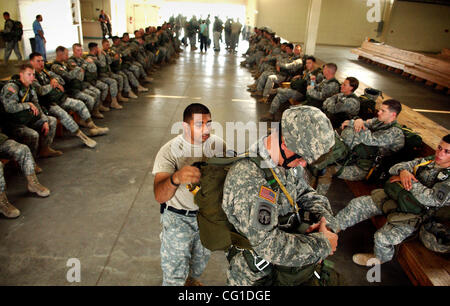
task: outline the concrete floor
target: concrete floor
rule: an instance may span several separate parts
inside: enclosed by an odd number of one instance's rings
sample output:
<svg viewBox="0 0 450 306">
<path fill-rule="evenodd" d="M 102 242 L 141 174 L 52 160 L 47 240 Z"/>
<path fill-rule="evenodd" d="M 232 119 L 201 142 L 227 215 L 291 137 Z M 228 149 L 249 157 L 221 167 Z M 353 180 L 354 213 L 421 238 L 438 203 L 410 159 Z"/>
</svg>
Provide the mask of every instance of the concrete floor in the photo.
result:
<svg viewBox="0 0 450 306">
<path fill-rule="evenodd" d="M 52 190 L 50 198 L 42 199 L 31 196 L 26 192 L 26 182 L 14 167 L 8 167 L 6 175 L 9 199 L 23 213 L 17 220 L 0 219 L 0 285 L 160 285 L 162 281 L 159 250 L 160 246 L 159 204 L 154 201 L 152 168 L 155 156 L 161 146 L 176 135 L 169 133 L 174 123 L 181 121 L 184 108 L 192 102 L 204 103 L 210 108 L 213 120 L 225 126 L 226 122 L 254 122 L 268 109 L 268 105 L 257 104 L 250 96 L 245 87 L 254 81 L 249 72 L 239 66 L 240 56 L 226 54 L 223 50 L 218 56 L 209 51 L 206 55 L 186 50 L 176 64 L 163 68 L 154 75 L 155 81 L 150 86 L 150 91 L 132 102 L 125 103 L 124 110 L 107 112 L 104 120 L 97 120 L 98 125 L 110 127 L 110 135 L 95 138 L 99 145 L 94 150 L 83 147 L 77 139 L 70 137 L 56 138 L 54 147 L 63 151 L 64 155 L 57 158 L 37 160 L 44 172 L 39 177 L 40 181 Z M 381 283 L 371 284 L 366 281 L 367 268 L 358 267 L 351 262 L 351 257 L 354 252 L 371 251 L 374 228 L 368 220 L 340 234 L 338 251 L 331 259 L 350 285 L 410 285 L 409 280 L 395 260 L 381 267 Z M 201 280 L 208 285 L 225 285 L 227 263 L 223 252 L 214 252 Z M 329 195 L 334 211 L 338 211 L 353 198 L 345 183 L 338 181 L 332 185 Z M 67 261 L 72 258 L 78 258 L 81 264 L 81 283 L 69 283 L 66 279 Z M 247 45 L 243 42 L 240 52 L 245 51 Z"/>
</svg>

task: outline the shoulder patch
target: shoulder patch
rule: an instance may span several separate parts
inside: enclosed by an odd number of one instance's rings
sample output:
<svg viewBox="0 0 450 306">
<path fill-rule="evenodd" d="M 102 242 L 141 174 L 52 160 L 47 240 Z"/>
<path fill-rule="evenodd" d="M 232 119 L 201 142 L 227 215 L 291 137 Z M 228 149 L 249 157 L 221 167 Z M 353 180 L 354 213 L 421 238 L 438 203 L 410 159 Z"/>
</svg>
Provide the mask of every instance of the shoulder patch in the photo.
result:
<svg viewBox="0 0 450 306">
<path fill-rule="evenodd" d="M 259 197 L 273 204 L 276 204 L 276 198 L 277 194 L 271 189 L 267 187 L 263 186 L 262 185 L 259 193 Z"/>
<path fill-rule="evenodd" d="M 13 93 L 16 94 L 16 90 L 11 86 L 9 86 L 8 88 L 8 92 L 9 91 Z"/>
<path fill-rule="evenodd" d="M 435 195 L 436 199 L 439 203 L 444 204 L 444 201 L 448 198 L 450 191 L 450 186 L 446 184 L 442 183 L 438 183 L 440 184 L 436 184 L 437 189 L 436 187 Z"/>
</svg>

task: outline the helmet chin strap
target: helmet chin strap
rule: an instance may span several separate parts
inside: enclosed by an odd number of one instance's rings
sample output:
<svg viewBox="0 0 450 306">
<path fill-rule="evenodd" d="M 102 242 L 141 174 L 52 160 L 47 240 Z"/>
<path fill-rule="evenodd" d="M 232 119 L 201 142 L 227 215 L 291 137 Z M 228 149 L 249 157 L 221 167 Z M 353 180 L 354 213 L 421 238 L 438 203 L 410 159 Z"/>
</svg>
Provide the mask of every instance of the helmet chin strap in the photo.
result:
<svg viewBox="0 0 450 306">
<path fill-rule="evenodd" d="M 286 169 L 290 169 L 291 167 L 288 166 L 289 164 L 299 158 L 301 158 L 299 155 L 295 154 L 289 158 L 286 158 L 286 155 L 282 147 L 282 138 L 281 125 L 280 123 L 279 132 L 279 146 L 280 152 L 282 156 L 283 160 L 283 164 L 281 166 Z"/>
</svg>

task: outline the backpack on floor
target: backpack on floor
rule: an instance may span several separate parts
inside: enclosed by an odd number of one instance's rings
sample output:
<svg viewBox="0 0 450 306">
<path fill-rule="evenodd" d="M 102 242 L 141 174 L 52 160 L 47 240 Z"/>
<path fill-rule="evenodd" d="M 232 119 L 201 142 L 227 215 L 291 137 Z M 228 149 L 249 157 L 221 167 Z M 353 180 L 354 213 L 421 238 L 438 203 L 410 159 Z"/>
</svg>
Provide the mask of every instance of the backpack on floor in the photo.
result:
<svg viewBox="0 0 450 306">
<path fill-rule="evenodd" d="M 360 110 L 358 114 L 359 117 L 364 120 L 370 119 L 375 117 L 377 113 L 376 106 L 376 101 L 380 95 L 382 98 L 382 92 L 376 89 L 372 88 L 367 88 L 364 90 L 364 94 L 359 97 L 360 105 Z"/>
</svg>

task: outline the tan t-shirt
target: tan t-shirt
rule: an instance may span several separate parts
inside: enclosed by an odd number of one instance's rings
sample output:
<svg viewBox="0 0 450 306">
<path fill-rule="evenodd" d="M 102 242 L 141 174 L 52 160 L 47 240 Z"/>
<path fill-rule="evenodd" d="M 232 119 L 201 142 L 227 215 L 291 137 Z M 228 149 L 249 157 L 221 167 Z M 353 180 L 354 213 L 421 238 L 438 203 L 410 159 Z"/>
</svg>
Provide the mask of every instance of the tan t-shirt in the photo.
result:
<svg viewBox="0 0 450 306">
<path fill-rule="evenodd" d="M 225 142 L 220 137 L 213 135 L 201 145 L 194 145 L 184 139 L 183 135 L 179 135 L 168 142 L 160 149 L 155 159 L 152 175 L 159 173 L 169 173 L 171 174 L 179 170 L 185 166 L 189 166 L 196 162 L 202 161 L 206 158 L 215 156 L 219 157 L 223 157 L 226 150 Z M 182 184 L 178 188 L 174 195 L 166 204 L 177 209 L 190 210 L 198 210 L 198 206 L 194 202 L 194 195 L 187 189 L 186 184 Z"/>
</svg>

